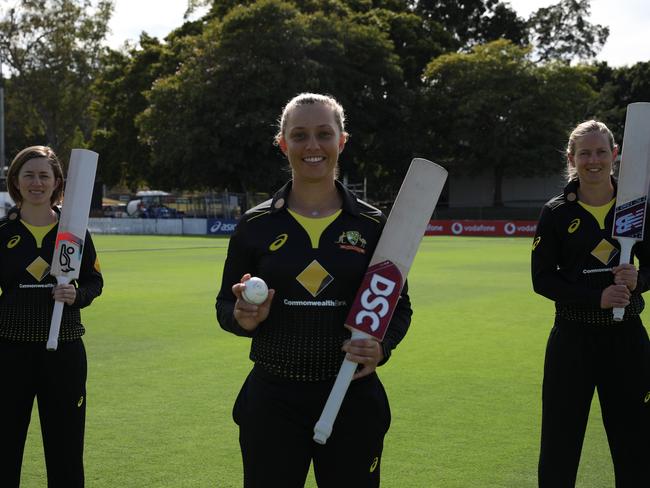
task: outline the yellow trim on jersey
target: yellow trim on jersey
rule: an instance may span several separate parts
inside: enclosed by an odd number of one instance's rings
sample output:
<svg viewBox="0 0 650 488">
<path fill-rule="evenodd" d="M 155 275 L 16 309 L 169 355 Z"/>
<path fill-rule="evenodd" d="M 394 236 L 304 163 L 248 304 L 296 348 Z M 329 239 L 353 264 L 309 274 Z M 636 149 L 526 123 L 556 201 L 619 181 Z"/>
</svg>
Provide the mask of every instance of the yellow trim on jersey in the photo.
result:
<svg viewBox="0 0 650 488">
<path fill-rule="evenodd" d="M 580 201 L 578 203 L 590 213 L 592 214 L 598 223 L 601 230 L 605 228 L 605 219 L 607 214 L 614 204 L 615 202 L 615 198 L 608 203 L 604 205 L 598 206 L 592 206 L 584 203 Z"/>
<path fill-rule="evenodd" d="M 320 238 L 325 229 L 338 217 L 342 210 L 340 210 L 329 216 L 321 218 L 313 218 L 300 215 L 290 209 L 287 209 L 288 211 L 305 230 L 310 237 L 312 248 L 317 249 L 318 247 Z"/>
<path fill-rule="evenodd" d="M 380 222 L 382 221 L 368 214 L 360 213 L 360 215 L 365 217 L 378 223 L 382 223 Z"/>
<path fill-rule="evenodd" d="M 29 224 L 21 219 L 22 224 L 27 228 L 34 237 L 37 245 L 37 248 L 41 248 L 43 239 L 51 229 L 55 226 L 57 222 L 44 226 L 37 226 Z"/>
<path fill-rule="evenodd" d="M 255 215 L 249 218 L 247 221 L 251 221 L 257 218 L 270 213 L 270 211 L 266 211 L 256 215 Z"/>
</svg>

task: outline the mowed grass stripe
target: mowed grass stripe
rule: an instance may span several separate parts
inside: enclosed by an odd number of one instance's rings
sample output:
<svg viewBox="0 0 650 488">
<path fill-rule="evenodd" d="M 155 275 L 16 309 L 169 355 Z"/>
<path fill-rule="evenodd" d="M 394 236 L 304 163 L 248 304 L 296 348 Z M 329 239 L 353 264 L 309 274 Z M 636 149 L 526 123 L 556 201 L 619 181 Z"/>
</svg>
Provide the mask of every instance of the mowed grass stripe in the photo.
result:
<svg viewBox="0 0 650 488">
<path fill-rule="evenodd" d="M 236 428 L 231 418 L 232 404 L 251 365 L 248 356 L 249 341 L 223 332 L 215 321 L 214 300 L 219 287 L 228 240 L 202 237 L 97 236 L 96 242 L 106 283 L 104 295 L 84 312 L 89 365 L 86 470 L 89 487 L 242 487 L 241 461 Z M 532 293 L 529 268 L 530 239 L 426 237 L 408 279 L 415 314 L 410 332 L 380 373 L 391 400 L 393 422 L 386 440 L 382 469 L 383 487 L 472 487 L 526 488 L 536 486 L 544 349 L 552 321 L 553 303 Z M 595 397 L 579 474 L 578 488 L 612 487 L 613 471 Z M 45 486 L 42 446 L 35 411 L 25 456 L 22 479 L 26 488 Z M 139 249 L 144 252 L 106 252 L 102 251 Z M 164 249 L 170 252 L 148 252 L 144 249 Z M 316 487 L 311 474 L 306 486 Z"/>
</svg>

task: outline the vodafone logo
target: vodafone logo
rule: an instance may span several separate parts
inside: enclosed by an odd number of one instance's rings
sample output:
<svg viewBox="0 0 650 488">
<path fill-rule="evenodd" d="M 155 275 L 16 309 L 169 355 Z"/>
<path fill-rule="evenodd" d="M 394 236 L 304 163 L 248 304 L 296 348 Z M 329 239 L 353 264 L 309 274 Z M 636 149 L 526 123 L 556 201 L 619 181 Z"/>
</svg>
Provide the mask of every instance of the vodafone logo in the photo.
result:
<svg viewBox="0 0 650 488">
<path fill-rule="evenodd" d="M 511 222 L 507 222 L 504 226 L 504 232 L 508 235 L 514 235 L 517 229 L 515 224 Z"/>
<path fill-rule="evenodd" d="M 362 291 L 360 303 L 363 309 L 356 314 L 354 323 L 358 326 L 362 326 L 369 327 L 374 333 L 378 330 L 381 318 L 386 317 L 390 309 L 390 304 L 386 297 L 390 297 L 395 290 L 397 283 L 380 275 L 376 274 L 371 277 L 369 288 Z"/>
<path fill-rule="evenodd" d="M 451 230 L 453 234 L 458 235 L 462 233 L 463 231 L 463 225 L 459 222 L 454 222 L 451 227 Z"/>
</svg>

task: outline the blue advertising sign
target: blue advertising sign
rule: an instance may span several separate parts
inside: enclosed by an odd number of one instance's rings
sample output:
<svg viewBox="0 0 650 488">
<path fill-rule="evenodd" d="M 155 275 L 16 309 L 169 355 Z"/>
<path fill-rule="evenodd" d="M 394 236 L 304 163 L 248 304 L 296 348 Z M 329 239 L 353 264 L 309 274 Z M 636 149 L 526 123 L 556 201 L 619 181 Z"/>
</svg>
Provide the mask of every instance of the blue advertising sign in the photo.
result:
<svg viewBox="0 0 650 488">
<path fill-rule="evenodd" d="M 207 235 L 228 235 L 232 234 L 237 224 L 237 220 L 233 219 L 218 219 L 213 218 L 207 220 Z"/>
</svg>

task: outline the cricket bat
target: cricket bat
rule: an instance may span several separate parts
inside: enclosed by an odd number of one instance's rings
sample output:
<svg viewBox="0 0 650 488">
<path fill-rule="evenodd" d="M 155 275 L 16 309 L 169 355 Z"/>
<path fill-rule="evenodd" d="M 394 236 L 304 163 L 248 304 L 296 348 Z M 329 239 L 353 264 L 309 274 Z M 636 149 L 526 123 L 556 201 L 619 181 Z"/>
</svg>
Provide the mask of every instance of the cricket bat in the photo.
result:
<svg viewBox="0 0 650 488">
<path fill-rule="evenodd" d="M 642 241 L 644 237 L 644 232 L 650 170 L 650 103 L 639 102 L 627 105 L 627 110 L 622 153 L 619 172 L 617 196 L 615 206 L 614 223 L 611 236 L 619 241 L 621 250 L 619 263 L 631 263 L 631 249 L 637 241 Z M 616 307 L 613 311 L 613 317 L 615 321 L 622 321 L 625 309 Z"/>
<path fill-rule="evenodd" d="M 447 177 L 447 171 L 440 166 L 425 159 L 415 158 L 412 162 L 400 189 L 354 301 L 344 325 L 352 330 L 352 339 L 373 338 L 382 341 L 393 314 L 407 276 L 434 210 Z M 325 444 L 332 431 L 334 422 L 358 364 L 345 359 L 341 367 L 320 418 L 315 426 L 313 440 L 320 444 Z"/>
<path fill-rule="evenodd" d="M 66 284 L 78 278 L 82 261 L 84 242 L 87 228 L 98 158 L 98 154 L 92 151 L 83 149 L 72 149 L 64 193 L 64 200 L 56 238 L 50 274 L 56 277 L 58 284 Z M 55 351 L 58 346 L 58 340 L 64 304 L 63 302 L 55 301 L 48 339 L 46 347 L 50 351 Z"/>
</svg>

